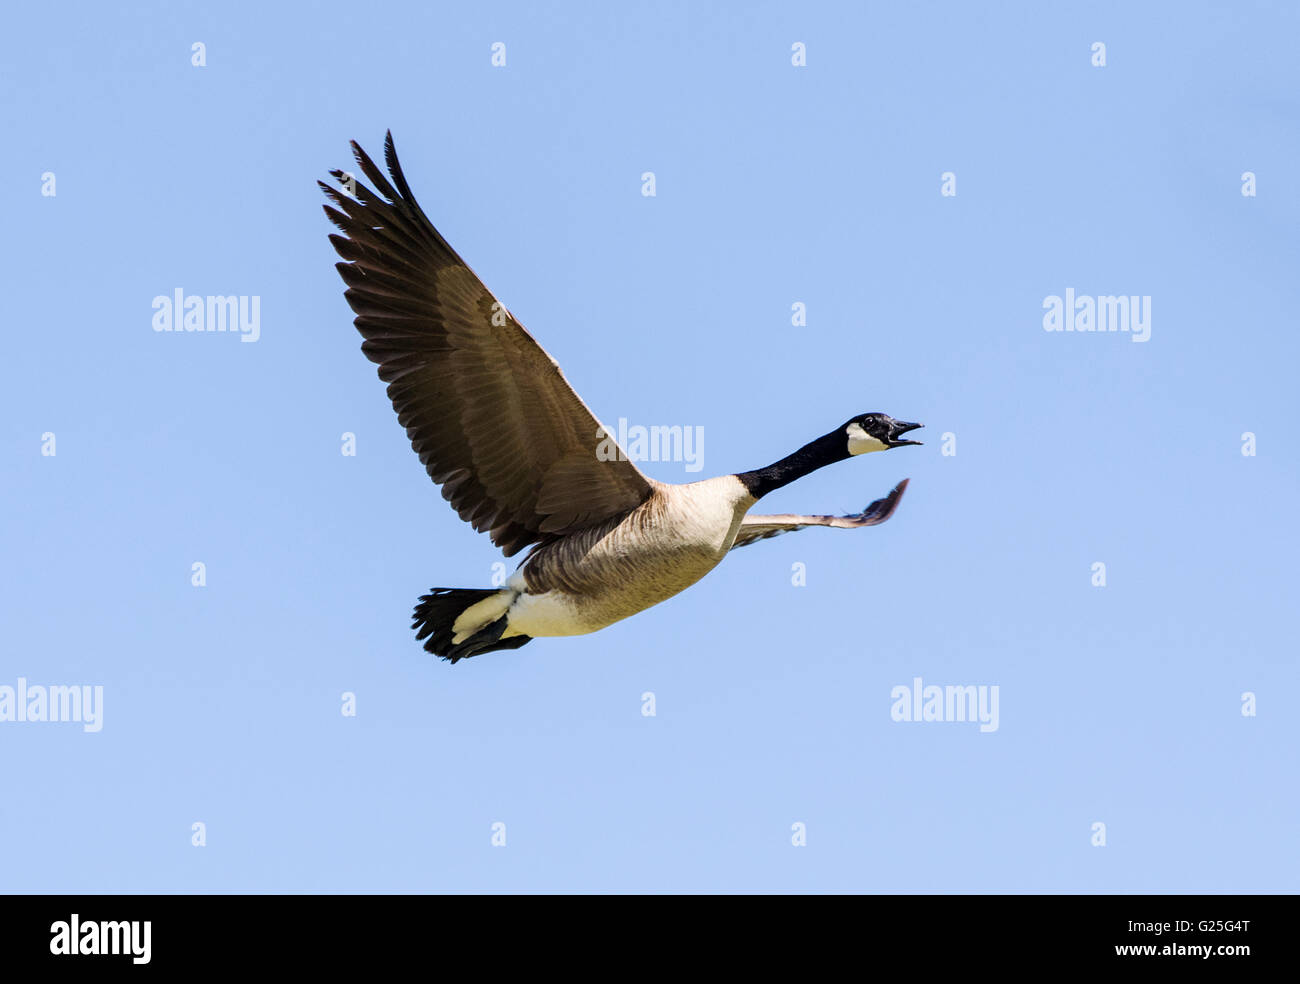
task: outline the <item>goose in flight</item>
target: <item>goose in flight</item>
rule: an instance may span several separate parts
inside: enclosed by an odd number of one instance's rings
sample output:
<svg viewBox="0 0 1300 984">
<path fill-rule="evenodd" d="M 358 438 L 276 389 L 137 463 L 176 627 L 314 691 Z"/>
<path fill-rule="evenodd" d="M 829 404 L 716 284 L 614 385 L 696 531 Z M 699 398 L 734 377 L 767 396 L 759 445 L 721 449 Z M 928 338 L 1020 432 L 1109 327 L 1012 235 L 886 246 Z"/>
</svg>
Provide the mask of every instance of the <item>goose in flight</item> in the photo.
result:
<svg viewBox="0 0 1300 984">
<path fill-rule="evenodd" d="M 523 645 L 535 637 L 588 634 L 663 601 L 704 577 L 734 548 L 810 526 L 852 528 L 883 524 L 895 511 L 908 480 L 855 515 L 748 515 L 761 497 L 823 466 L 857 455 L 921 443 L 902 436 L 922 426 L 875 412 L 858 415 L 768 467 L 687 484 L 666 484 L 647 477 L 624 455 L 596 454 L 599 444 L 613 439 L 570 386 L 558 365 L 484 285 L 424 215 L 407 185 L 389 132 L 385 142 L 386 176 L 354 141 L 350 146 L 368 185 L 340 170 L 330 172 L 346 192 L 318 182 L 332 203 L 324 211 L 343 234 L 330 234 L 365 355 L 375 364 L 395 410 L 429 476 L 461 518 L 509 555 L 532 548 L 513 575 L 499 588 L 434 588 L 415 605 L 413 627 L 426 650 L 450 661 Z"/>
</svg>

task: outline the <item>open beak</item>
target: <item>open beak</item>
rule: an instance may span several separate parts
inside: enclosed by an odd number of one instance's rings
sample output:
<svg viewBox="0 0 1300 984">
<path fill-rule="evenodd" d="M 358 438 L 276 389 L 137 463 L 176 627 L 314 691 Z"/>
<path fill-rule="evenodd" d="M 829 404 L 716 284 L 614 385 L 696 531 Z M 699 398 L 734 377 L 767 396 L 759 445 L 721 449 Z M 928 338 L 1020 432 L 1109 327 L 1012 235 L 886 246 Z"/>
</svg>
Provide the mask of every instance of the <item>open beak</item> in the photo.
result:
<svg viewBox="0 0 1300 984">
<path fill-rule="evenodd" d="M 896 421 L 892 429 L 890 436 L 890 448 L 908 445 L 921 445 L 922 442 L 914 440 L 899 440 L 900 435 L 917 429 L 924 428 L 924 424 Z"/>
</svg>

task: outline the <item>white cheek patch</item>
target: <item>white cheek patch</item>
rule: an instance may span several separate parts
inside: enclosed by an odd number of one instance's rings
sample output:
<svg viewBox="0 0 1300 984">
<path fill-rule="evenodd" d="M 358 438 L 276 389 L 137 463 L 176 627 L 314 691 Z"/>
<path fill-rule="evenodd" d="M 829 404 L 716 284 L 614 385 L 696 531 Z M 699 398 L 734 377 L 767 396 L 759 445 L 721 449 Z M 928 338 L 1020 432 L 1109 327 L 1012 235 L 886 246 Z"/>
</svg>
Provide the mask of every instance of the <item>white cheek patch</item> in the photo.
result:
<svg viewBox="0 0 1300 984">
<path fill-rule="evenodd" d="M 848 440 L 848 448 L 850 455 L 855 455 L 888 449 L 888 445 L 868 433 L 857 423 L 852 423 L 846 429 Z"/>
</svg>

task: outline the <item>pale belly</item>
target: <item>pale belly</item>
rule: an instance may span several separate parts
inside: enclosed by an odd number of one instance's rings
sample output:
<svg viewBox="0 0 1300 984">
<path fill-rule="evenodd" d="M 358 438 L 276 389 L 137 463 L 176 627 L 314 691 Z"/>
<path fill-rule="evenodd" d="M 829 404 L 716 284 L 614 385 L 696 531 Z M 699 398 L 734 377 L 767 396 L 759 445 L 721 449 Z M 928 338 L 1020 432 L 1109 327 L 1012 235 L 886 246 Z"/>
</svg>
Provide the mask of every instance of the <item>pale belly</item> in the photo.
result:
<svg viewBox="0 0 1300 984">
<path fill-rule="evenodd" d="M 641 558 L 636 579 L 612 580 L 596 589 L 577 594 L 556 588 L 540 593 L 520 593 L 509 608 L 508 628 L 504 636 L 525 635 L 537 637 L 577 635 L 593 632 L 662 602 L 695 583 L 717 566 L 726 552 L 711 554 L 682 551 L 651 559 Z"/>
<path fill-rule="evenodd" d="M 544 547 L 528 560 L 507 586 L 517 594 L 510 603 L 508 625 L 503 637 L 526 635 L 540 637 L 591 633 L 661 602 L 699 581 L 727 555 L 748 505 L 753 502 L 739 482 L 729 476 L 676 488 L 677 494 L 668 505 L 646 510 L 637 522 L 628 522 L 610 530 L 575 537 L 549 555 Z"/>
</svg>

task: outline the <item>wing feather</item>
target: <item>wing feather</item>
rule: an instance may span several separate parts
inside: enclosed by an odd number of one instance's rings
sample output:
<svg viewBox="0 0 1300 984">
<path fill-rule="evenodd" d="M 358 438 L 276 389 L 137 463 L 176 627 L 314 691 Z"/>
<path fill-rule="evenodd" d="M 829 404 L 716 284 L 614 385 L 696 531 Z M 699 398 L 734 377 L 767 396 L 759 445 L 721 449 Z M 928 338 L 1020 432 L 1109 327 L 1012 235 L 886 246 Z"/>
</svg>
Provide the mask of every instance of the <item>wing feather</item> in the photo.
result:
<svg viewBox="0 0 1300 984">
<path fill-rule="evenodd" d="M 402 172 L 390 133 L 385 140 L 386 176 L 354 141 L 352 151 L 368 185 L 339 171 L 330 172 L 348 192 L 319 183 L 332 204 L 324 206 L 328 218 L 344 234 L 328 236 L 343 262 L 337 264 L 366 357 L 375 362 L 397 415 L 427 472 L 459 515 L 510 555 L 530 544 L 583 529 L 633 510 L 651 495 L 652 483 L 622 454 L 601 461 L 595 454 L 604 428 L 563 377 L 560 367 L 490 292 L 429 221 L 417 203 Z"/>
<path fill-rule="evenodd" d="M 783 514 L 767 515 L 745 515 L 732 547 L 734 549 L 785 533 L 801 530 L 811 526 L 822 526 L 838 528 L 854 528 L 878 525 L 888 520 L 896 509 L 910 480 L 904 479 L 886 497 L 874 501 L 860 513 L 843 516 Z"/>
</svg>

